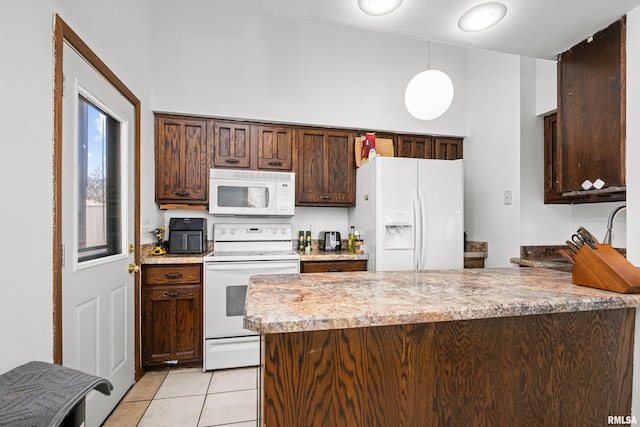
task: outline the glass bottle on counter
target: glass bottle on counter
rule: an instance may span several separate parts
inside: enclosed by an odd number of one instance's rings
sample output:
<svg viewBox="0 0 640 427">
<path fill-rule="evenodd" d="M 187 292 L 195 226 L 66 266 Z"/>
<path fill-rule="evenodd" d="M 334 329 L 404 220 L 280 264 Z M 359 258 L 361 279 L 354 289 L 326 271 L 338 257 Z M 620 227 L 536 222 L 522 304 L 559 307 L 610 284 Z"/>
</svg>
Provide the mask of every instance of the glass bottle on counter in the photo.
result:
<svg viewBox="0 0 640 427">
<path fill-rule="evenodd" d="M 358 229 L 355 229 L 354 236 L 355 239 L 354 244 L 354 252 L 357 254 L 362 254 L 363 252 L 363 241 L 361 237 Z"/>
<path fill-rule="evenodd" d="M 348 251 L 353 253 L 355 250 L 355 245 L 354 247 L 355 241 L 355 228 L 352 224 L 352 226 L 350 226 L 350 231 L 348 237 L 348 248 L 347 246 Z"/>
<path fill-rule="evenodd" d="M 299 231 L 298 246 L 298 250 L 300 251 L 304 251 L 305 247 L 305 235 L 304 231 Z"/>
</svg>

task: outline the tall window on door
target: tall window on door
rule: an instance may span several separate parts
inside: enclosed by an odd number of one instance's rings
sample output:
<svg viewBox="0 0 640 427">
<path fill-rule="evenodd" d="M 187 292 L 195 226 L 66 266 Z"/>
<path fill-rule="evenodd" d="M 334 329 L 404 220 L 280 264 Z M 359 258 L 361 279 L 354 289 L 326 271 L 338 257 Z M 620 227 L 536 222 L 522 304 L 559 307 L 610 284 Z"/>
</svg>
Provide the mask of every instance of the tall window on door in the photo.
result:
<svg viewBox="0 0 640 427">
<path fill-rule="evenodd" d="M 78 220 L 78 261 L 80 262 L 121 253 L 121 186 L 120 123 L 82 95 L 79 95 L 78 110 Z"/>
</svg>

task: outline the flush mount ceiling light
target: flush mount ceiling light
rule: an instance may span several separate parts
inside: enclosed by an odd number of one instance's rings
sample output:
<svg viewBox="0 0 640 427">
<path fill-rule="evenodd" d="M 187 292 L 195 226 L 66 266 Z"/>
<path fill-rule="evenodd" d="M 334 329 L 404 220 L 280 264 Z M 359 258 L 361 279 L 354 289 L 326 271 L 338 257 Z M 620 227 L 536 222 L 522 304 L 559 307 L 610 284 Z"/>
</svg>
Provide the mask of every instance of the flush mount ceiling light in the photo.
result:
<svg viewBox="0 0 640 427">
<path fill-rule="evenodd" d="M 430 68 L 428 62 L 427 70 L 420 72 L 413 77 L 408 84 L 405 91 L 405 105 L 410 114 L 416 118 L 422 120 L 432 120 L 438 118 L 448 109 L 452 102 L 454 94 L 454 89 L 453 84 L 449 76 L 442 71 Z"/>
<path fill-rule="evenodd" d="M 358 0 L 358 4 L 360 8 L 365 14 L 373 16 L 378 16 L 387 14 L 397 9 L 401 4 L 403 0 Z"/>
<path fill-rule="evenodd" d="M 461 30 L 468 32 L 480 31 L 491 27 L 503 19 L 506 13 L 507 9 L 504 4 L 497 2 L 490 2 L 478 5 L 470 9 L 462 15 L 458 22 L 458 25 Z"/>
</svg>

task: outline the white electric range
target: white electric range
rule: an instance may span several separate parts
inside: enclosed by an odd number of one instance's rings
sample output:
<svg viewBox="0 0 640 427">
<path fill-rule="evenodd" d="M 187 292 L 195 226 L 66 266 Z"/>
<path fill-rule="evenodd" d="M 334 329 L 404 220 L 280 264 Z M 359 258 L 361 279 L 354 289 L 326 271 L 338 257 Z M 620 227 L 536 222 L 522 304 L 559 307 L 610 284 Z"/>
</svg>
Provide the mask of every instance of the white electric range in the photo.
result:
<svg viewBox="0 0 640 427">
<path fill-rule="evenodd" d="M 205 270 L 204 285 L 204 370 L 249 366 L 259 365 L 259 335 L 243 328 L 244 305 L 250 276 L 260 274 L 299 274 L 299 255 L 292 250 L 293 231 L 290 224 L 214 224 L 213 233 L 214 251 L 203 258 Z"/>
</svg>

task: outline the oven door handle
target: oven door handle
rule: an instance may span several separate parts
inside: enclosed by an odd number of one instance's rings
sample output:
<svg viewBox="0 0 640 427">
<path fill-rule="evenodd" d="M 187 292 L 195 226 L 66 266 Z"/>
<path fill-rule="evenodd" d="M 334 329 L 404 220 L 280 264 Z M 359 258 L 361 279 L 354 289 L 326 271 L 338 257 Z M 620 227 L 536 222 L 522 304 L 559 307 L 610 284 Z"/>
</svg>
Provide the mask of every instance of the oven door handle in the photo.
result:
<svg viewBox="0 0 640 427">
<path fill-rule="evenodd" d="M 232 262 L 226 263 L 214 264 L 206 263 L 206 271 L 233 270 L 270 270 L 286 268 L 297 268 L 299 262 L 285 262 L 269 261 L 258 263 Z"/>
</svg>

